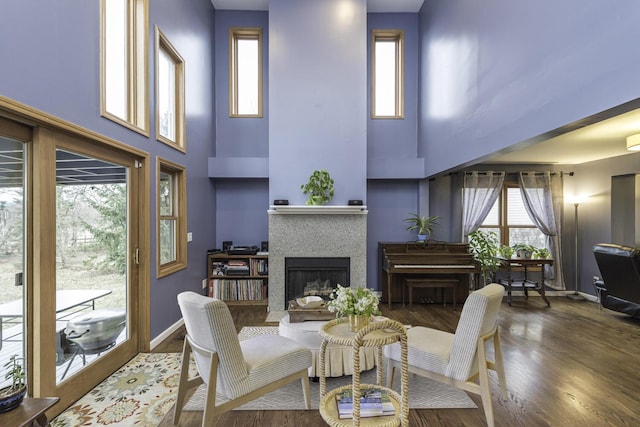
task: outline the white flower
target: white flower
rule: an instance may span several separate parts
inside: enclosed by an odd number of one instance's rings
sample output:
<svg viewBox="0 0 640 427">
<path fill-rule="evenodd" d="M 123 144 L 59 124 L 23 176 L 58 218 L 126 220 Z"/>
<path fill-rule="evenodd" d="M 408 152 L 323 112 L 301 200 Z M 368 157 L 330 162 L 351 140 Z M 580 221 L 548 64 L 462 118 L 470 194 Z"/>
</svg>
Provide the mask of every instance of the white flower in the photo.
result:
<svg viewBox="0 0 640 427">
<path fill-rule="evenodd" d="M 378 308 L 379 300 L 373 293 L 371 289 L 365 288 L 344 287 L 338 284 L 335 293 L 330 296 L 331 300 L 327 304 L 328 311 L 336 312 L 338 316 L 351 315 L 373 315 L 379 313 Z"/>
</svg>

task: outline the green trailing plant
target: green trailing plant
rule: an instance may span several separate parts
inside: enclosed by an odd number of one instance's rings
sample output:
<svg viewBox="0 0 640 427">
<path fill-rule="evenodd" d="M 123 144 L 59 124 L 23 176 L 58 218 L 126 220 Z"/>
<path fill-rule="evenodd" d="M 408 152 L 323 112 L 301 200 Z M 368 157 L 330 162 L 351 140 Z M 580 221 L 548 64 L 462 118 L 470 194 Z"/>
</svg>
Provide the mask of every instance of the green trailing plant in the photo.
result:
<svg viewBox="0 0 640 427">
<path fill-rule="evenodd" d="M 500 257 L 507 259 L 509 259 L 513 256 L 514 250 L 511 246 L 505 245 L 501 245 L 498 251 Z"/>
<path fill-rule="evenodd" d="M 550 258 L 550 253 L 548 249 L 546 248 L 535 248 L 534 253 L 533 251 L 533 256 L 539 259 L 546 259 Z"/>
<path fill-rule="evenodd" d="M 22 363 L 17 354 L 13 354 L 10 358 L 8 362 L 3 365 L 6 371 L 5 378 L 7 380 L 11 380 L 12 385 L 1 390 L 0 391 L 0 397 L 5 396 L 9 396 L 17 392 L 22 389 L 25 385 L 24 381 L 25 379 L 25 372 Z"/>
<path fill-rule="evenodd" d="M 304 194 L 309 194 L 306 204 L 309 205 L 323 205 L 329 202 L 334 195 L 334 181 L 326 170 L 315 170 L 309 178 L 309 182 L 300 186 Z"/>
<path fill-rule="evenodd" d="M 492 231 L 486 232 L 481 230 L 477 230 L 469 234 L 469 248 L 475 259 L 480 265 L 482 277 L 485 284 L 492 278 L 494 273 L 502 266 L 501 262 L 496 255 L 500 246 L 497 234 Z"/>
<path fill-rule="evenodd" d="M 409 212 L 409 217 L 402 220 L 408 223 L 407 230 L 412 231 L 416 230 L 418 235 L 419 236 L 425 236 L 424 239 L 419 238 L 419 240 L 425 240 L 429 238 L 432 232 L 433 227 L 438 224 L 439 216 L 421 216 L 416 213 Z"/>
</svg>

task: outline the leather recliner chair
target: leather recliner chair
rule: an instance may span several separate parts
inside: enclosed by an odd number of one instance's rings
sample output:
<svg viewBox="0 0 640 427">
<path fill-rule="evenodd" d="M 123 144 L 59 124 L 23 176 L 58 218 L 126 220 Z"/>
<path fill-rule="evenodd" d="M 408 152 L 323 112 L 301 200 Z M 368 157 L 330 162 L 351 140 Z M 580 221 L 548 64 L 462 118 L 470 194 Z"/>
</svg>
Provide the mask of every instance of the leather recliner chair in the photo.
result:
<svg viewBox="0 0 640 427">
<path fill-rule="evenodd" d="M 593 246 L 593 252 L 603 280 L 594 284 L 600 291 L 600 300 L 603 307 L 630 315 L 635 318 L 640 318 L 640 249 L 616 244 L 608 244 L 604 243 Z"/>
</svg>

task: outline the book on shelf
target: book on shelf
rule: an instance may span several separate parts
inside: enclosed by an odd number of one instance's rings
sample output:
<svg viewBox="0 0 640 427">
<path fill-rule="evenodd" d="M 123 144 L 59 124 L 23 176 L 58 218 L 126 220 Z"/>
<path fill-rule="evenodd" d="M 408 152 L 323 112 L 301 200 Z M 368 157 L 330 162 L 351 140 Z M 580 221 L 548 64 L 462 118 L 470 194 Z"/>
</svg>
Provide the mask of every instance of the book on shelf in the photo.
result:
<svg viewBox="0 0 640 427">
<path fill-rule="evenodd" d="M 369 388 L 361 390 L 360 407 L 360 417 L 390 416 L 395 414 L 395 409 L 390 397 L 385 389 L 377 388 Z M 339 418 L 353 418 L 353 396 L 350 388 L 336 394 L 336 401 L 338 410 Z"/>
</svg>

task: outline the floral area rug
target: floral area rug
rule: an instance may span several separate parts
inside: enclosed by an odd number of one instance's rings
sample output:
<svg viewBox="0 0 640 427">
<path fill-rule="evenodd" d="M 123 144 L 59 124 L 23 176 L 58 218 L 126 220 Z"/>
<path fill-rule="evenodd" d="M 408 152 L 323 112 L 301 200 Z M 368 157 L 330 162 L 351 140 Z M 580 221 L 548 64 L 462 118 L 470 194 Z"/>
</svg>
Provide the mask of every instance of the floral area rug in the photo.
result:
<svg viewBox="0 0 640 427">
<path fill-rule="evenodd" d="M 51 423 L 51 427 L 124 426 L 133 426 L 140 427 L 157 426 L 174 405 L 179 378 L 181 353 L 141 353 L 58 416 Z"/>
</svg>

